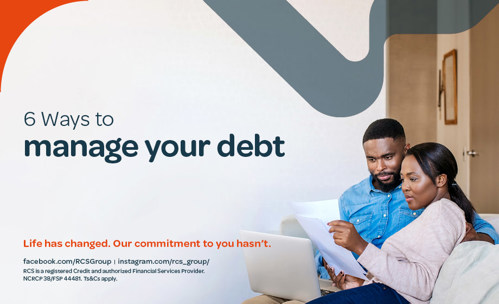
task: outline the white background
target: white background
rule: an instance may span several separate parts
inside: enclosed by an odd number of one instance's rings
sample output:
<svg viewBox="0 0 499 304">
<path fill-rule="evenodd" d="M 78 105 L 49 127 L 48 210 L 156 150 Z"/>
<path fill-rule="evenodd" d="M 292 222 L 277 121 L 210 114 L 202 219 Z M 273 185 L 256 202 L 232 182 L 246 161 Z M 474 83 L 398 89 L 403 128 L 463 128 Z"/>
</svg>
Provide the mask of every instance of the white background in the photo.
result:
<svg viewBox="0 0 499 304">
<path fill-rule="evenodd" d="M 0 303 L 238 303 L 251 295 L 241 249 L 135 249 L 115 248 L 99 249 L 23 248 L 23 240 L 34 238 L 41 240 L 193 240 L 236 240 L 241 228 L 265 232 L 278 230 L 280 219 L 291 213 L 288 203 L 336 198 L 347 188 L 367 176 L 360 139 L 368 124 L 385 114 L 384 89 L 376 102 L 364 112 L 349 118 L 328 117 L 314 110 L 231 29 L 201 0 L 172 1 L 92 0 L 61 6 L 41 16 L 25 30 L 11 51 L 4 71 L 0 104 L 0 187 L 2 243 Z M 146 275 L 120 276 L 118 283 L 30 283 L 21 281 L 24 257 L 38 258 L 211 258 L 205 275 Z M 292 0 L 292 4 L 350 60 L 361 60 L 368 52 L 368 17 L 372 1 Z M 119 138 L 136 140 L 139 145 L 139 157 L 123 159 L 119 164 L 107 164 L 100 158 L 24 157 L 24 139 L 63 139 L 108 140 Z M 221 158 L 216 152 L 215 143 L 228 137 L 231 132 L 239 139 L 252 139 L 256 132 L 269 141 L 280 135 L 286 157 Z M 144 140 L 210 139 L 212 143 L 204 157 L 168 158 L 159 155 L 154 163 L 149 163 Z M 43 127 L 38 119 L 34 127 L 24 125 L 23 117 L 27 111 L 50 113 L 90 115 L 92 125 L 87 127 Z M 111 127 L 96 127 L 93 118 L 96 112 L 113 115 L 115 122 Z"/>
</svg>

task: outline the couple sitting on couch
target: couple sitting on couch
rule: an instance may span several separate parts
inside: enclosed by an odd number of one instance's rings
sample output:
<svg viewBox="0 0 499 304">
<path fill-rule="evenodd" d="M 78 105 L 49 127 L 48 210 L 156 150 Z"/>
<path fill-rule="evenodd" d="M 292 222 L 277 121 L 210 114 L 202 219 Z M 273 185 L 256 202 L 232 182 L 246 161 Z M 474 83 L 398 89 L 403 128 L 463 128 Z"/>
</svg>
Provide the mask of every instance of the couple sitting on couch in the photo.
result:
<svg viewBox="0 0 499 304">
<path fill-rule="evenodd" d="M 442 145 L 435 143 L 428 143 L 417 145 L 411 148 L 406 144 L 403 127 L 394 119 L 383 119 L 373 122 L 364 133 L 363 144 L 368 166 L 371 176 L 346 191 L 339 199 L 341 220 L 329 223 L 335 243 L 353 252 L 360 264 L 368 270 L 367 281 L 340 273 L 335 275 L 334 270 L 323 264 L 319 269 L 323 278 L 330 276 L 336 286 L 344 290 L 313 300 L 310 304 L 340 303 L 429 303 L 440 268 L 456 246 L 463 241 L 480 240 L 495 243 L 499 243 L 499 237 L 493 227 L 477 215 L 471 204 L 455 181 L 457 173 L 457 163 L 451 152 Z M 244 304 L 269 303 L 300 303 L 263 295 L 245 301 Z M 322 264 L 322 259 L 319 255 L 317 261 Z"/>
</svg>

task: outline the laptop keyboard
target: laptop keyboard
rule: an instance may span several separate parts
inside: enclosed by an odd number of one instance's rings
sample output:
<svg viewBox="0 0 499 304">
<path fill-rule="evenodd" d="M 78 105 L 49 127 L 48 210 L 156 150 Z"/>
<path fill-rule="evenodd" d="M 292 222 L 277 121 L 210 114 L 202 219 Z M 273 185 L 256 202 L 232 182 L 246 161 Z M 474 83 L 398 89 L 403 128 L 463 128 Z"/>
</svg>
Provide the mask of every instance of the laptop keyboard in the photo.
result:
<svg viewBox="0 0 499 304">
<path fill-rule="evenodd" d="M 319 291 L 321 292 L 321 296 L 324 296 L 331 293 L 333 293 L 336 291 L 322 289 Z"/>
</svg>

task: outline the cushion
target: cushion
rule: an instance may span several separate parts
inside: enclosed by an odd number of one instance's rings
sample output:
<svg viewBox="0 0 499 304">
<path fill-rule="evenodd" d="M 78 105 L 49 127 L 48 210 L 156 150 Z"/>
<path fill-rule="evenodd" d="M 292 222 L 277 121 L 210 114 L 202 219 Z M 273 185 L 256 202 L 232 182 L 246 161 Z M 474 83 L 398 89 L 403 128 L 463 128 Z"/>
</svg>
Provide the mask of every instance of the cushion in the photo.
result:
<svg viewBox="0 0 499 304">
<path fill-rule="evenodd" d="M 456 247 L 441 269 L 432 296 L 431 303 L 486 303 L 495 304 L 499 303 L 499 245 L 493 245 L 487 242 L 476 241 L 462 243 Z"/>
</svg>

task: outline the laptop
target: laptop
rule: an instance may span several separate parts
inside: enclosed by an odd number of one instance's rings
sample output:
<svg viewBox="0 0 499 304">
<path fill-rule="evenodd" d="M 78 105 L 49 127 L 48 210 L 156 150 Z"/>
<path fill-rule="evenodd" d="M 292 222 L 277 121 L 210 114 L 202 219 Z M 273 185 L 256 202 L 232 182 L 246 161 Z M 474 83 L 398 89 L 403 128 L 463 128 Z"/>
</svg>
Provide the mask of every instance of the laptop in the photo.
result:
<svg viewBox="0 0 499 304">
<path fill-rule="evenodd" d="M 331 286 L 331 281 L 319 279 L 317 273 L 314 258 L 314 254 L 312 243 L 309 239 L 248 231 L 242 230 L 240 233 L 242 243 L 248 246 L 243 248 L 246 265 L 251 289 L 255 292 L 282 298 L 302 301 L 307 302 L 328 293 L 340 290 Z M 267 241 L 267 248 L 264 241 Z"/>
</svg>

